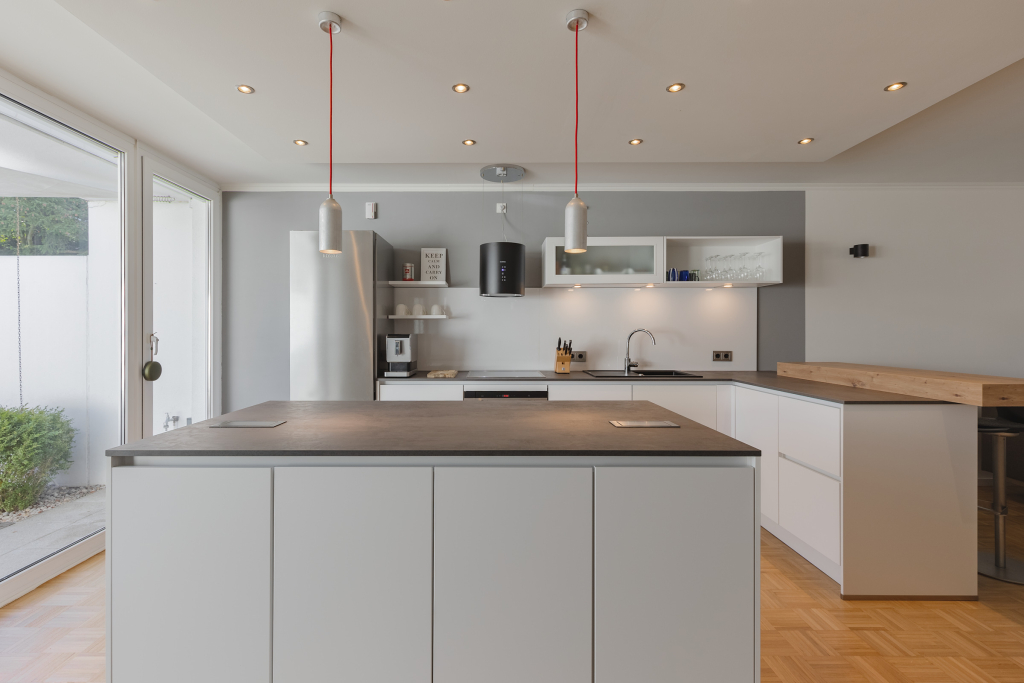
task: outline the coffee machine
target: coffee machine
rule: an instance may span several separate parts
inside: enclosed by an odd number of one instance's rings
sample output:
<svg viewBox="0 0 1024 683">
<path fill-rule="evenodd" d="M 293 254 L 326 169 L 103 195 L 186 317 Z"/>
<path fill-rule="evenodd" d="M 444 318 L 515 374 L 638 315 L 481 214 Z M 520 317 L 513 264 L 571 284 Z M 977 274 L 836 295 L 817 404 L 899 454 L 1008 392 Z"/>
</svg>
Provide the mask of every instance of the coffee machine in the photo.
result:
<svg viewBox="0 0 1024 683">
<path fill-rule="evenodd" d="M 411 377 L 416 374 L 417 364 L 417 353 L 416 334 L 386 334 L 386 353 L 387 369 L 384 374 L 385 377 Z"/>
</svg>

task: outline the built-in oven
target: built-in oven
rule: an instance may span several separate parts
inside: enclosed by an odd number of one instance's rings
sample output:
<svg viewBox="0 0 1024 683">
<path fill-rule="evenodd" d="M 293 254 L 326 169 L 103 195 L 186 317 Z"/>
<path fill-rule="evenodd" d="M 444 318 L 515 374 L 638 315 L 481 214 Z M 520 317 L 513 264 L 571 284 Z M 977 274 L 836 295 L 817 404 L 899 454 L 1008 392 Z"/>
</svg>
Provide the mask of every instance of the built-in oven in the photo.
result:
<svg viewBox="0 0 1024 683">
<path fill-rule="evenodd" d="M 468 383 L 464 387 L 464 400 L 548 400 L 548 385 L 518 383 L 514 384 Z"/>
</svg>

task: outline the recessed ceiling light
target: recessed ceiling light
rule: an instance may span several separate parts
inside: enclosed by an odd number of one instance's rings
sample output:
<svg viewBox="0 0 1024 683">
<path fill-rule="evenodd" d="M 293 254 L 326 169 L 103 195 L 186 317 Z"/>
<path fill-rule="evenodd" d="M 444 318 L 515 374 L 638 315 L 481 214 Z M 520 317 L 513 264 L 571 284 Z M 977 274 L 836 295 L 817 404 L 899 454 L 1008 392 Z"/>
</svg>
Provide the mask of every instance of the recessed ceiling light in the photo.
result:
<svg viewBox="0 0 1024 683">
<path fill-rule="evenodd" d="M 471 146 L 476 144 L 476 141 L 471 139 L 467 139 L 462 141 L 462 144 L 466 146 Z"/>
<path fill-rule="evenodd" d="M 901 89 L 907 86 L 907 82 L 898 82 L 889 85 L 884 88 L 885 91 L 896 91 Z"/>
<path fill-rule="evenodd" d="M 453 91 L 457 93 L 463 93 L 467 92 L 470 88 L 467 84 L 459 83 L 452 86 Z"/>
<path fill-rule="evenodd" d="M 238 91 L 244 94 L 252 94 L 255 92 L 255 88 L 249 85 L 242 84 L 237 86 Z"/>
<path fill-rule="evenodd" d="M 685 88 L 685 84 L 681 83 L 674 83 L 666 88 L 667 91 L 673 93 L 681 91 Z"/>
<path fill-rule="evenodd" d="M 293 143 L 298 146 L 304 146 L 308 145 L 308 142 L 304 140 L 298 139 L 294 140 L 293 139 Z"/>
<path fill-rule="evenodd" d="M 644 140 L 636 138 L 638 139 L 631 139 L 629 142 L 630 145 L 635 146 L 639 145 L 643 143 L 643 141 Z"/>
<path fill-rule="evenodd" d="M 798 141 L 798 144 L 802 145 L 806 145 L 812 143 L 814 140 L 814 138 L 805 138 Z"/>
</svg>

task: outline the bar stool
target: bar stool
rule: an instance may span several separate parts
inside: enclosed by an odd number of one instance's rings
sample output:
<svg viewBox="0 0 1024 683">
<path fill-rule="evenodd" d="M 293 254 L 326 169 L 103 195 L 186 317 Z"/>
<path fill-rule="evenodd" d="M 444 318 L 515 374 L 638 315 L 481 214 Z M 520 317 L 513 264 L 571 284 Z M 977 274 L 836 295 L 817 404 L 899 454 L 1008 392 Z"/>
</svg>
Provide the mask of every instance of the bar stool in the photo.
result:
<svg viewBox="0 0 1024 683">
<path fill-rule="evenodd" d="M 1017 422 L 1001 417 L 993 418 L 979 417 L 978 432 L 992 435 L 995 439 L 995 447 L 993 455 L 993 497 L 992 508 L 978 507 L 979 509 L 992 514 L 994 518 L 994 532 L 995 550 L 993 555 L 979 550 L 978 561 L 978 570 L 979 574 L 1007 582 L 1024 585 L 1024 562 L 1006 556 L 1006 519 L 1007 515 L 1006 496 L 1006 440 L 1024 432 L 1024 423 Z"/>
</svg>

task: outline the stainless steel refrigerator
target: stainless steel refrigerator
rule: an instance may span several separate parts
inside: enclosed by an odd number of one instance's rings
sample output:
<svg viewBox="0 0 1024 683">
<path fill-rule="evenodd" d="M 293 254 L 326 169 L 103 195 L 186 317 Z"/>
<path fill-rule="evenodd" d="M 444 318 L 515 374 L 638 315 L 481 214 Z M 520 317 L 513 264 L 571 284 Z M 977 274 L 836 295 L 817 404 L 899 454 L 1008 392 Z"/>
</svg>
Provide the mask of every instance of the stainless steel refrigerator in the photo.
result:
<svg viewBox="0 0 1024 683">
<path fill-rule="evenodd" d="M 387 318 L 393 307 L 394 293 L 388 282 L 393 274 L 393 247 L 372 230 L 345 230 L 341 255 L 325 255 L 318 252 L 318 233 L 314 231 L 290 231 L 290 399 L 295 400 L 374 400 L 375 382 L 385 366 L 384 344 L 386 334 L 393 332 L 393 322 Z"/>
</svg>

